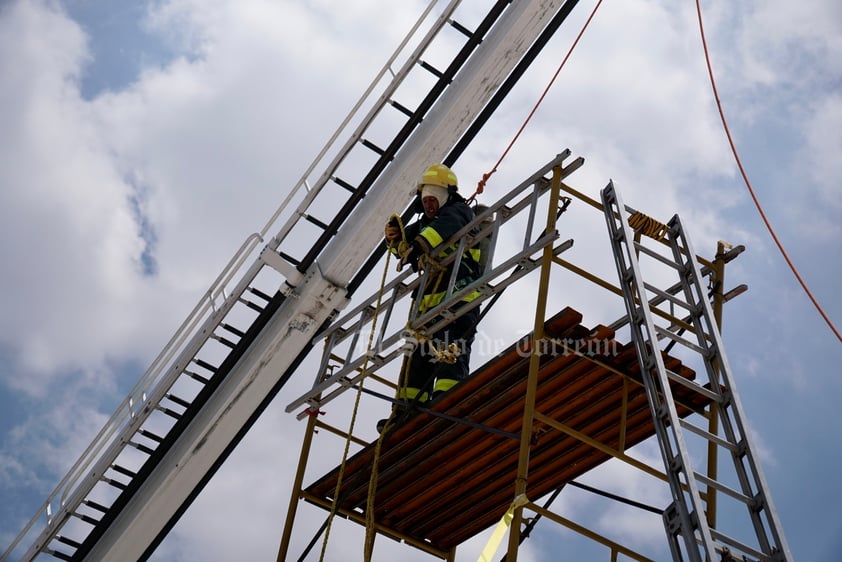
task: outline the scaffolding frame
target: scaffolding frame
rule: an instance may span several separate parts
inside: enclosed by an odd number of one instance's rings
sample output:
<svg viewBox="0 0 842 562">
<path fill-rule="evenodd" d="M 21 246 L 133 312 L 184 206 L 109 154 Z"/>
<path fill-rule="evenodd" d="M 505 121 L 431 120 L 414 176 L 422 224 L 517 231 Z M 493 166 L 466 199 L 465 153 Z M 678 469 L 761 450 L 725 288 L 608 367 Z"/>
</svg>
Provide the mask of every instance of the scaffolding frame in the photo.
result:
<svg viewBox="0 0 842 562">
<path fill-rule="evenodd" d="M 552 268 L 556 265 L 620 297 L 624 289 L 561 257 L 574 241 L 558 242 L 557 221 L 573 197 L 605 214 L 605 206 L 562 181 L 583 163 L 581 159 L 565 167 L 562 162 L 571 154 L 565 151 L 476 218 L 474 222 L 454 237 L 453 242 L 470 246 L 487 236 L 497 243 L 502 222 L 525 210 L 528 215 L 523 245 L 516 255 L 488 271 L 487 276 L 456 292 L 451 281 L 448 296 L 439 307 L 420 318 L 412 308 L 408 326 L 417 329 L 434 319 L 430 333 L 457 316 L 450 308 L 466 293 L 478 289 L 482 295 L 473 305 L 478 306 L 537 268 L 540 274 L 531 342 L 554 341 L 544 333 Z M 394 389 L 396 384 L 373 372 L 411 351 L 412 345 L 397 346 L 402 333 L 390 334 L 385 329 L 398 301 L 409 297 L 415 288 L 426 282 L 424 274 L 409 282 L 410 272 L 405 272 L 383 287 L 386 320 L 380 328 L 373 326 L 375 295 L 352 310 L 322 333 L 326 349 L 312 390 L 286 406 L 288 413 L 303 406 L 298 419 L 308 418 L 277 560 L 287 560 L 298 505 L 303 500 L 349 520 L 366 525 L 367 515 L 364 510 L 339 508 L 325 498 L 308 492 L 303 485 L 314 436 L 320 429 L 343 438 L 359 447 L 371 447 L 368 441 L 353 434 L 353 420 L 348 431 L 324 422 L 319 416 L 321 407 L 351 388 L 394 404 L 397 400 L 362 387 L 367 378 Z M 594 530 L 555 513 L 529 500 L 530 449 L 536 438 L 536 423 L 555 430 L 664 482 L 670 482 L 670 472 L 649 465 L 626 454 L 625 423 L 619 428 L 620 440 L 613 447 L 535 409 L 541 356 L 540 346 L 532 344 L 521 427 L 516 477 L 512 483 L 512 503 L 502 516 L 508 524 L 507 561 L 514 562 L 524 533 L 524 509 L 557 523 L 607 548 L 612 562 L 620 555 L 636 560 L 650 560 L 646 556 Z M 694 255 L 701 276 L 708 279 L 712 308 L 717 326 L 721 325 L 723 304 L 746 290 L 745 284 L 725 292 L 725 265 L 745 250 L 720 241 L 713 261 Z M 675 332 L 691 329 L 686 319 L 676 315 L 674 301 L 683 288 L 675 283 L 648 301 L 656 315 Z M 374 521 L 374 533 L 398 540 L 446 561 L 455 561 L 456 547 L 443 548 Z M 666 245 L 663 237 L 653 236 L 663 224 L 628 206 L 622 208 L 636 220 L 635 240 L 638 244 L 643 236 Z M 572 352 L 623 378 L 623 410 L 631 387 L 643 385 L 640 380 L 576 349 Z M 717 487 L 709 486 L 698 495 L 706 503 L 705 522 L 714 529 L 717 522 Z M 716 445 L 709 443 L 706 451 L 706 482 L 717 481 L 719 465 Z M 717 409 L 709 405 L 694 412 L 706 420 L 708 433 L 716 436 L 720 430 Z M 379 353 L 368 350 L 353 357 L 365 327 L 378 331 L 375 339 Z M 530 244 L 531 234 L 536 223 L 539 197 L 549 197 L 543 232 Z M 427 416 L 449 419 L 453 423 L 470 423 L 447 415 L 434 406 L 417 409 Z M 623 315 L 607 327 L 611 332 L 631 323 L 628 315 Z M 340 341 L 350 341 L 349 352 L 343 357 L 333 352 Z M 786 547 L 781 555 L 757 560 L 790 560 Z M 529 198 L 516 199 L 527 188 L 533 189 Z M 624 500 L 607 492 L 591 490 L 619 501 Z M 719 548 L 724 561 L 731 551 Z M 674 559 L 681 560 L 682 553 L 673 550 Z M 480 229 L 478 234 L 469 234 L 474 226 Z M 678 485 L 686 491 L 688 481 Z M 450 255 L 456 260 L 461 250 Z"/>
</svg>

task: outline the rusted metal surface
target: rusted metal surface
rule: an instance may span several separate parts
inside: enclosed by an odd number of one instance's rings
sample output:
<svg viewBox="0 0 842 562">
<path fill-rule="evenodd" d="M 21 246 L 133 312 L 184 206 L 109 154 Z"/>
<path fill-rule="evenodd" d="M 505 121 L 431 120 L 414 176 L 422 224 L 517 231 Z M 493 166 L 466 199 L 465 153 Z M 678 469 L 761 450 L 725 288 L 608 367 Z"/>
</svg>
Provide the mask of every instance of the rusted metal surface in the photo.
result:
<svg viewBox="0 0 842 562">
<path fill-rule="evenodd" d="M 384 436 L 378 463 L 379 475 L 374 505 L 376 522 L 402 535 L 447 551 L 496 523 L 513 500 L 518 458 L 520 428 L 524 414 L 524 397 L 532 338 L 524 338 L 480 368 L 473 375 L 431 406 L 432 410 L 509 433 L 504 435 L 419 412 Z M 601 325 L 591 330 L 581 325 L 581 314 L 567 307 L 545 323 L 546 337 L 543 349 L 535 410 L 615 450 L 621 450 L 621 429 L 625 428 L 625 449 L 655 434 L 645 390 L 641 383 L 634 345 L 617 343 L 611 330 Z M 530 456 L 527 495 L 535 501 L 611 458 L 609 454 L 536 420 Z M 338 508 L 362 513 L 366 505 L 374 448 L 374 443 L 347 460 Z M 673 390 L 682 418 L 707 406 L 700 396 L 675 383 Z M 338 467 L 306 488 L 307 493 L 332 502 L 339 471 Z M 667 368 L 691 380 L 696 374 L 676 359 L 665 357 Z M 625 415 L 623 421 L 624 378 L 628 377 Z"/>
</svg>

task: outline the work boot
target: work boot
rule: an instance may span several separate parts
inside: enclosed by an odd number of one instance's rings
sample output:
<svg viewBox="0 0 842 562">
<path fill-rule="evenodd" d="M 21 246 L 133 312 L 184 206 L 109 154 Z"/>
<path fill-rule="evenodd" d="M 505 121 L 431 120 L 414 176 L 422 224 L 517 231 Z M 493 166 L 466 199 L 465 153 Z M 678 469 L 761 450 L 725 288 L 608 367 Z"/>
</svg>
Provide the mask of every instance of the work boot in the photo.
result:
<svg viewBox="0 0 842 562">
<path fill-rule="evenodd" d="M 407 418 L 407 414 L 410 410 L 404 406 L 395 405 L 389 417 L 384 419 L 381 419 L 377 422 L 376 426 L 378 433 L 382 433 L 388 423 L 391 421 L 393 425 L 398 422 L 400 422 Z"/>
<path fill-rule="evenodd" d="M 384 430 L 386 425 L 389 421 L 392 418 L 389 418 L 379 419 L 376 425 L 377 433 L 382 434 Z"/>
</svg>

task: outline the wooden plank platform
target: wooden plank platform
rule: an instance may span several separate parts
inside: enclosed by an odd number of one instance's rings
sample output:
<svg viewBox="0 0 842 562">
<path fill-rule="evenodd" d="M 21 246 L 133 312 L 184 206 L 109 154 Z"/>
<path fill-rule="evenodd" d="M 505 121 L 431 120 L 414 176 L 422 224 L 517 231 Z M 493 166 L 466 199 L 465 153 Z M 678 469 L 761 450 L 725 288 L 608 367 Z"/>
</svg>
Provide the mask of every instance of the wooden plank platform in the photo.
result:
<svg viewBox="0 0 842 562">
<path fill-rule="evenodd" d="M 432 410 L 505 432 L 501 434 L 419 412 L 384 435 L 378 466 L 379 473 L 375 502 L 375 521 L 402 537 L 408 537 L 445 552 L 495 524 L 513 501 L 532 337 L 527 337 L 508 348 L 430 406 Z M 567 307 L 545 323 L 546 337 L 555 339 L 556 345 L 544 343 L 535 410 L 615 450 L 620 446 L 624 375 L 629 378 L 625 423 L 625 448 L 631 447 L 655 434 L 633 344 L 618 343 L 612 331 L 602 325 L 591 330 L 581 325 L 581 314 Z M 535 422 L 526 496 L 535 501 L 611 458 L 606 453 L 545 424 Z M 346 461 L 338 508 L 364 514 L 375 447 L 374 442 Z M 682 418 L 705 407 L 704 398 L 675 383 L 673 391 Z M 306 493 L 332 503 L 340 467 L 307 486 Z M 667 368 L 691 380 L 696 374 L 673 357 L 664 356 Z M 569 352 L 578 345 L 580 354 Z"/>
</svg>

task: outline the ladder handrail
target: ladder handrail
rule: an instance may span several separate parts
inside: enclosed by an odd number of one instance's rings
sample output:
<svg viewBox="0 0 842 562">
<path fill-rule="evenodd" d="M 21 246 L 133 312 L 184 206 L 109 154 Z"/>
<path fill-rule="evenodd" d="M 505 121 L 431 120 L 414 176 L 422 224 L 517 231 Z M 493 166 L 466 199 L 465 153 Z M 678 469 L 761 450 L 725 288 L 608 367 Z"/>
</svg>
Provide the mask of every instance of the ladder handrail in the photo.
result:
<svg viewBox="0 0 842 562">
<path fill-rule="evenodd" d="M 437 0 L 432 0 L 422 15 L 416 22 L 410 32 L 379 72 L 364 93 L 290 192 L 260 232 L 264 236 L 286 207 L 303 187 L 307 189 L 307 194 L 297 210 L 280 229 L 270 244 L 275 249 L 285 237 L 327 182 L 352 147 L 396 90 L 424 51 L 446 23 L 462 0 L 452 0 L 398 72 L 393 74 L 394 78 L 380 96 L 377 102 L 363 119 L 318 180 L 314 187 L 308 187 L 307 180 L 317 166 L 327 154 L 342 132 L 348 125 L 370 95 L 379 81 L 391 70 L 391 66 L 408 43 L 411 36 L 415 34 Z"/>
<path fill-rule="evenodd" d="M 66 515 L 76 508 L 95 485 L 98 477 L 110 466 L 133 434 L 146 420 L 180 375 L 184 368 L 208 339 L 228 310 L 233 306 L 263 265 L 255 261 L 250 274 L 244 276 L 234 291 L 217 307 L 213 300 L 223 293 L 224 286 L 234 275 L 261 238 L 253 233 L 244 242 L 238 251 L 208 290 L 200 299 L 190 314 L 131 391 L 27 525 L 0 558 L 5 559 L 45 514 L 48 518 L 42 535 L 50 536 L 49 530 L 59 526 Z M 53 503 L 60 498 L 55 514 L 51 514 Z M 176 360 L 170 360 L 181 350 Z M 190 343 L 185 345 L 192 333 Z"/>
<path fill-rule="evenodd" d="M 209 309 L 215 309 L 214 300 L 223 290 L 225 285 L 233 276 L 260 239 L 259 235 L 253 234 L 246 239 L 237 252 L 203 295 L 150 366 L 76 461 L 4 553 L 0 556 L 0 560 L 5 560 L 36 524 L 42 515 L 47 517 L 46 528 L 50 528 L 61 510 L 73 503 L 68 501 L 69 497 L 80 489 L 76 485 L 79 480 L 90 474 L 89 468 L 103 457 L 101 453 L 109 443 L 113 443 L 113 437 L 121 427 L 125 427 L 126 419 L 135 420 L 135 425 L 139 426 L 148 416 L 151 411 L 147 391 L 154 386 L 161 385 L 161 374 L 172 357 L 184 344 L 190 334 L 196 333 L 196 327 Z M 60 498 L 57 512 L 52 514 L 53 503 Z M 89 491 L 94 486 L 94 482 L 85 488 Z M 228 299 L 236 299 L 239 295 L 232 295 Z M 170 384 L 163 392 L 170 388 Z"/>
</svg>

